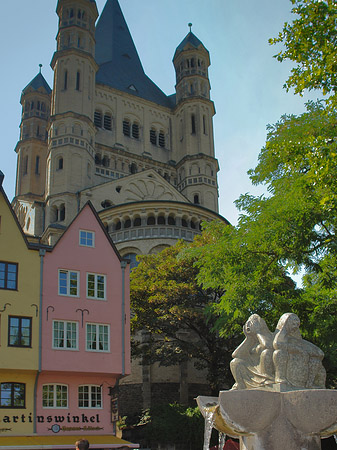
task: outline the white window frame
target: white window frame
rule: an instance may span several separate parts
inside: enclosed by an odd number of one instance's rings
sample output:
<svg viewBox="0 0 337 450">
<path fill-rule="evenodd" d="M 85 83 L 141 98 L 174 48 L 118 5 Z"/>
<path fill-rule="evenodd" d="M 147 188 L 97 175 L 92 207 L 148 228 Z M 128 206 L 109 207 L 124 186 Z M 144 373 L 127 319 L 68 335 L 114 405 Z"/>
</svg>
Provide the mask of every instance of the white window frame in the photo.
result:
<svg viewBox="0 0 337 450">
<path fill-rule="evenodd" d="M 106 300 L 106 275 L 102 274 L 91 273 L 87 273 L 86 288 L 86 295 L 88 299 L 102 300 Z M 103 277 L 104 279 L 104 295 L 102 299 L 102 297 L 98 297 L 98 277 Z M 89 279 L 90 275 L 94 277 L 94 295 L 89 295 Z"/>
<path fill-rule="evenodd" d="M 87 385 L 79 385 L 78 388 L 78 408 L 81 409 L 103 409 L 103 391 L 102 386 L 96 385 L 91 385 L 85 384 Z M 80 400 L 84 401 L 84 398 L 80 399 L 80 388 L 88 388 L 88 406 L 80 406 Z M 94 406 L 92 405 L 93 399 L 92 397 L 98 394 L 93 392 L 93 388 L 98 388 L 100 392 L 99 391 L 100 399 L 100 406 Z"/>
<path fill-rule="evenodd" d="M 66 269 L 59 269 L 58 272 L 58 295 L 62 296 L 71 297 L 77 297 L 77 299 L 80 295 L 80 272 L 74 270 Z M 66 284 L 67 293 L 65 294 L 60 292 L 61 285 L 60 284 L 60 274 L 62 273 L 66 273 L 67 275 L 67 280 L 66 278 L 67 286 Z M 71 289 L 70 280 L 71 282 L 71 274 L 76 274 L 76 295 L 70 293 Z"/>
<path fill-rule="evenodd" d="M 53 320 L 52 325 L 52 348 L 58 350 L 77 351 L 79 348 L 79 331 L 78 322 L 73 321 L 57 320 Z M 65 346 L 65 342 L 67 341 L 67 324 L 75 324 L 76 326 L 76 346 L 74 347 L 69 347 Z M 55 331 L 55 324 L 56 322 L 63 323 L 63 346 L 56 346 L 55 343 L 55 339 L 54 335 Z"/>
<path fill-rule="evenodd" d="M 85 247 L 94 248 L 95 246 L 95 232 L 90 230 L 84 230 L 80 229 L 79 232 L 79 245 Z M 92 240 L 91 238 L 92 244 L 90 244 L 92 245 L 88 244 L 88 235 L 91 234 L 92 236 Z M 86 242 L 81 242 L 81 233 L 85 233 L 85 237 L 84 235 L 83 238 L 85 241 Z"/>
<path fill-rule="evenodd" d="M 47 383 L 42 386 L 42 407 L 45 409 L 68 409 L 69 405 L 69 392 L 68 385 L 60 383 Z M 66 406 L 57 406 L 57 391 L 56 393 L 57 386 L 65 387 L 66 389 Z M 43 393 L 43 390 L 44 386 L 53 387 L 52 391 L 50 391 L 53 395 L 52 401 L 54 406 L 44 405 Z"/>
<path fill-rule="evenodd" d="M 92 323 L 87 323 L 86 326 L 86 351 L 93 352 L 98 352 L 109 353 L 110 351 L 110 325 L 108 324 Z M 99 345 L 100 338 L 99 336 L 100 330 L 101 332 L 100 327 L 105 327 L 107 330 L 107 336 L 108 334 L 107 343 L 107 348 L 105 349 L 97 349 L 97 345 Z M 95 343 L 96 348 L 89 348 L 88 329 L 90 327 L 95 327 L 95 337 L 96 335 Z M 98 339 L 97 341 L 97 337 L 98 335 Z M 103 344 L 104 346 L 104 341 Z"/>
</svg>

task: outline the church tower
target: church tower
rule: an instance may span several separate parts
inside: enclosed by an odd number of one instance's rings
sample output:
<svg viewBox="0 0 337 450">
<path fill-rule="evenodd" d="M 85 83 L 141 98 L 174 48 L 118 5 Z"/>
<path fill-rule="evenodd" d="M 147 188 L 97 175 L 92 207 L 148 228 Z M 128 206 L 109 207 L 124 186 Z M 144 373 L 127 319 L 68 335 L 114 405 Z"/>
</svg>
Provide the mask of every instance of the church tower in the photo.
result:
<svg viewBox="0 0 337 450">
<path fill-rule="evenodd" d="M 59 19 L 59 27 L 57 37 L 57 49 L 51 61 L 51 66 L 54 71 L 54 81 L 51 108 L 51 118 L 49 132 L 49 153 L 47 163 L 46 203 L 46 225 L 55 224 L 65 226 L 72 220 L 74 213 L 77 209 L 77 201 L 76 192 L 93 185 L 94 163 L 94 150 L 96 129 L 93 120 L 95 84 L 95 77 L 98 67 L 95 61 L 95 23 L 98 16 L 97 6 L 94 0 L 58 0 L 57 11 Z M 72 215 L 66 212 L 72 210 Z"/>
<path fill-rule="evenodd" d="M 176 100 L 177 108 L 175 117 L 177 130 L 176 137 L 179 189 L 192 203 L 201 205 L 218 212 L 218 191 L 216 175 L 219 169 L 217 161 L 214 156 L 214 147 L 213 124 L 212 119 L 215 113 L 214 105 L 210 98 L 210 84 L 208 74 L 208 69 L 210 65 L 210 58 L 209 53 L 200 40 L 190 31 L 177 48 L 173 59 L 176 75 Z"/>
<path fill-rule="evenodd" d="M 20 127 L 20 138 L 15 150 L 18 155 L 18 164 L 16 190 L 16 196 L 23 198 L 26 196 L 32 196 L 37 200 L 42 200 L 45 188 L 45 171 L 47 152 L 47 135 L 48 123 L 50 115 L 50 104 L 51 90 L 43 76 L 40 69 L 39 74 L 23 89 L 20 101 L 22 107 L 22 111 Z"/>
</svg>

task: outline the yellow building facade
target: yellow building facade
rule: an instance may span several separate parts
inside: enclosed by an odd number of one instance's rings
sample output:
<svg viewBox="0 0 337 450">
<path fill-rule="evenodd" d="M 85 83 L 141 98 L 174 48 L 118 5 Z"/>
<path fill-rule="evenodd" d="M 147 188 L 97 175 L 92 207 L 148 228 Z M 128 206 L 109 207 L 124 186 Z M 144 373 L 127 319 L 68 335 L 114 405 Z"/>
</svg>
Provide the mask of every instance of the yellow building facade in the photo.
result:
<svg viewBox="0 0 337 450">
<path fill-rule="evenodd" d="M 29 244 L 22 232 L 19 224 L 4 191 L 0 185 L 0 362 L 0 433 L 7 435 L 33 434 L 34 420 L 34 388 L 39 366 L 39 346 L 40 282 L 40 258 L 38 249 Z"/>
</svg>

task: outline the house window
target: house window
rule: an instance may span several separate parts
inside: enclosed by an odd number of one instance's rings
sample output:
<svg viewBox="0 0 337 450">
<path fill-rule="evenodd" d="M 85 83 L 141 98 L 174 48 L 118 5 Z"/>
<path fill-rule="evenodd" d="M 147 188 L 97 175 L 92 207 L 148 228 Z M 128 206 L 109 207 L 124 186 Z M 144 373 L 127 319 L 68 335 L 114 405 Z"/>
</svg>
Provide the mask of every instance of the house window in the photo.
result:
<svg viewBox="0 0 337 450">
<path fill-rule="evenodd" d="M 98 324 L 94 324 L 86 323 L 86 350 L 89 351 L 105 352 L 109 352 L 109 336 L 110 332 L 109 325 Z"/>
<path fill-rule="evenodd" d="M 18 263 L 0 262 L 0 289 L 17 290 L 17 283 L 18 267 Z"/>
<path fill-rule="evenodd" d="M 107 130 L 111 130 L 112 128 L 112 118 L 110 114 L 105 114 L 104 117 L 104 128 Z"/>
<path fill-rule="evenodd" d="M 79 293 L 79 273 L 75 271 L 65 270 L 59 270 L 59 295 L 78 297 Z"/>
<path fill-rule="evenodd" d="M 100 111 L 96 110 L 94 113 L 94 124 L 99 128 L 103 127 L 102 126 L 102 113 Z"/>
<path fill-rule="evenodd" d="M 78 387 L 78 408 L 102 408 L 102 390 L 101 386 L 91 385 L 84 385 Z"/>
<path fill-rule="evenodd" d="M 123 133 L 125 136 L 129 136 L 130 138 L 130 121 L 128 119 L 124 119 L 126 120 L 123 120 Z"/>
<path fill-rule="evenodd" d="M 46 384 L 48 385 L 43 385 L 42 392 L 42 406 L 45 408 L 68 408 L 68 385 L 50 384 Z"/>
<path fill-rule="evenodd" d="M 19 347 L 31 347 L 32 322 L 32 319 L 28 317 L 9 316 L 8 321 L 9 319 L 8 332 L 8 346 Z"/>
<path fill-rule="evenodd" d="M 87 298 L 90 298 L 103 300 L 105 299 L 106 277 L 105 275 L 87 273 Z"/>
<path fill-rule="evenodd" d="M 94 247 L 95 245 L 95 233 L 91 231 L 80 230 L 79 233 L 79 245 L 84 246 L 90 247 Z"/>
<path fill-rule="evenodd" d="M 78 342 L 77 335 L 78 337 L 77 327 L 77 322 L 59 321 L 54 320 L 53 323 L 53 349 L 63 349 L 78 350 Z"/>
<path fill-rule="evenodd" d="M 0 408 L 25 408 L 25 383 L 2 382 L 0 385 Z"/>
</svg>

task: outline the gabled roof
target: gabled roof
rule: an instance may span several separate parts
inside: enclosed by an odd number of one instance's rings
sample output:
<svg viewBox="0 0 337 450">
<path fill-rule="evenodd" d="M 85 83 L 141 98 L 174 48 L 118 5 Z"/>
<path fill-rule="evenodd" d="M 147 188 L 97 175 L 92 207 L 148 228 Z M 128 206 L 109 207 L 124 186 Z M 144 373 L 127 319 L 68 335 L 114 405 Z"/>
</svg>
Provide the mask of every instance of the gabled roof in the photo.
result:
<svg viewBox="0 0 337 450">
<path fill-rule="evenodd" d="M 96 43 L 95 59 L 99 66 L 99 69 L 96 76 L 96 82 L 107 85 L 122 91 L 170 108 L 175 106 L 171 98 L 166 96 L 146 75 L 143 68 L 131 35 L 122 12 L 118 0 L 107 0 L 106 4 L 97 24 L 95 37 Z"/>
<path fill-rule="evenodd" d="M 43 76 L 41 72 L 23 89 L 22 94 L 26 94 L 29 90 L 37 91 L 39 88 L 43 88 L 46 92 L 47 94 L 51 94 L 52 91 L 47 82 Z"/>
<path fill-rule="evenodd" d="M 200 40 L 190 31 L 176 49 L 176 51 L 174 57 L 175 59 L 177 55 L 184 50 L 186 46 L 191 46 L 196 49 L 200 48 L 201 47 L 208 53 L 209 53 Z"/>
</svg>

